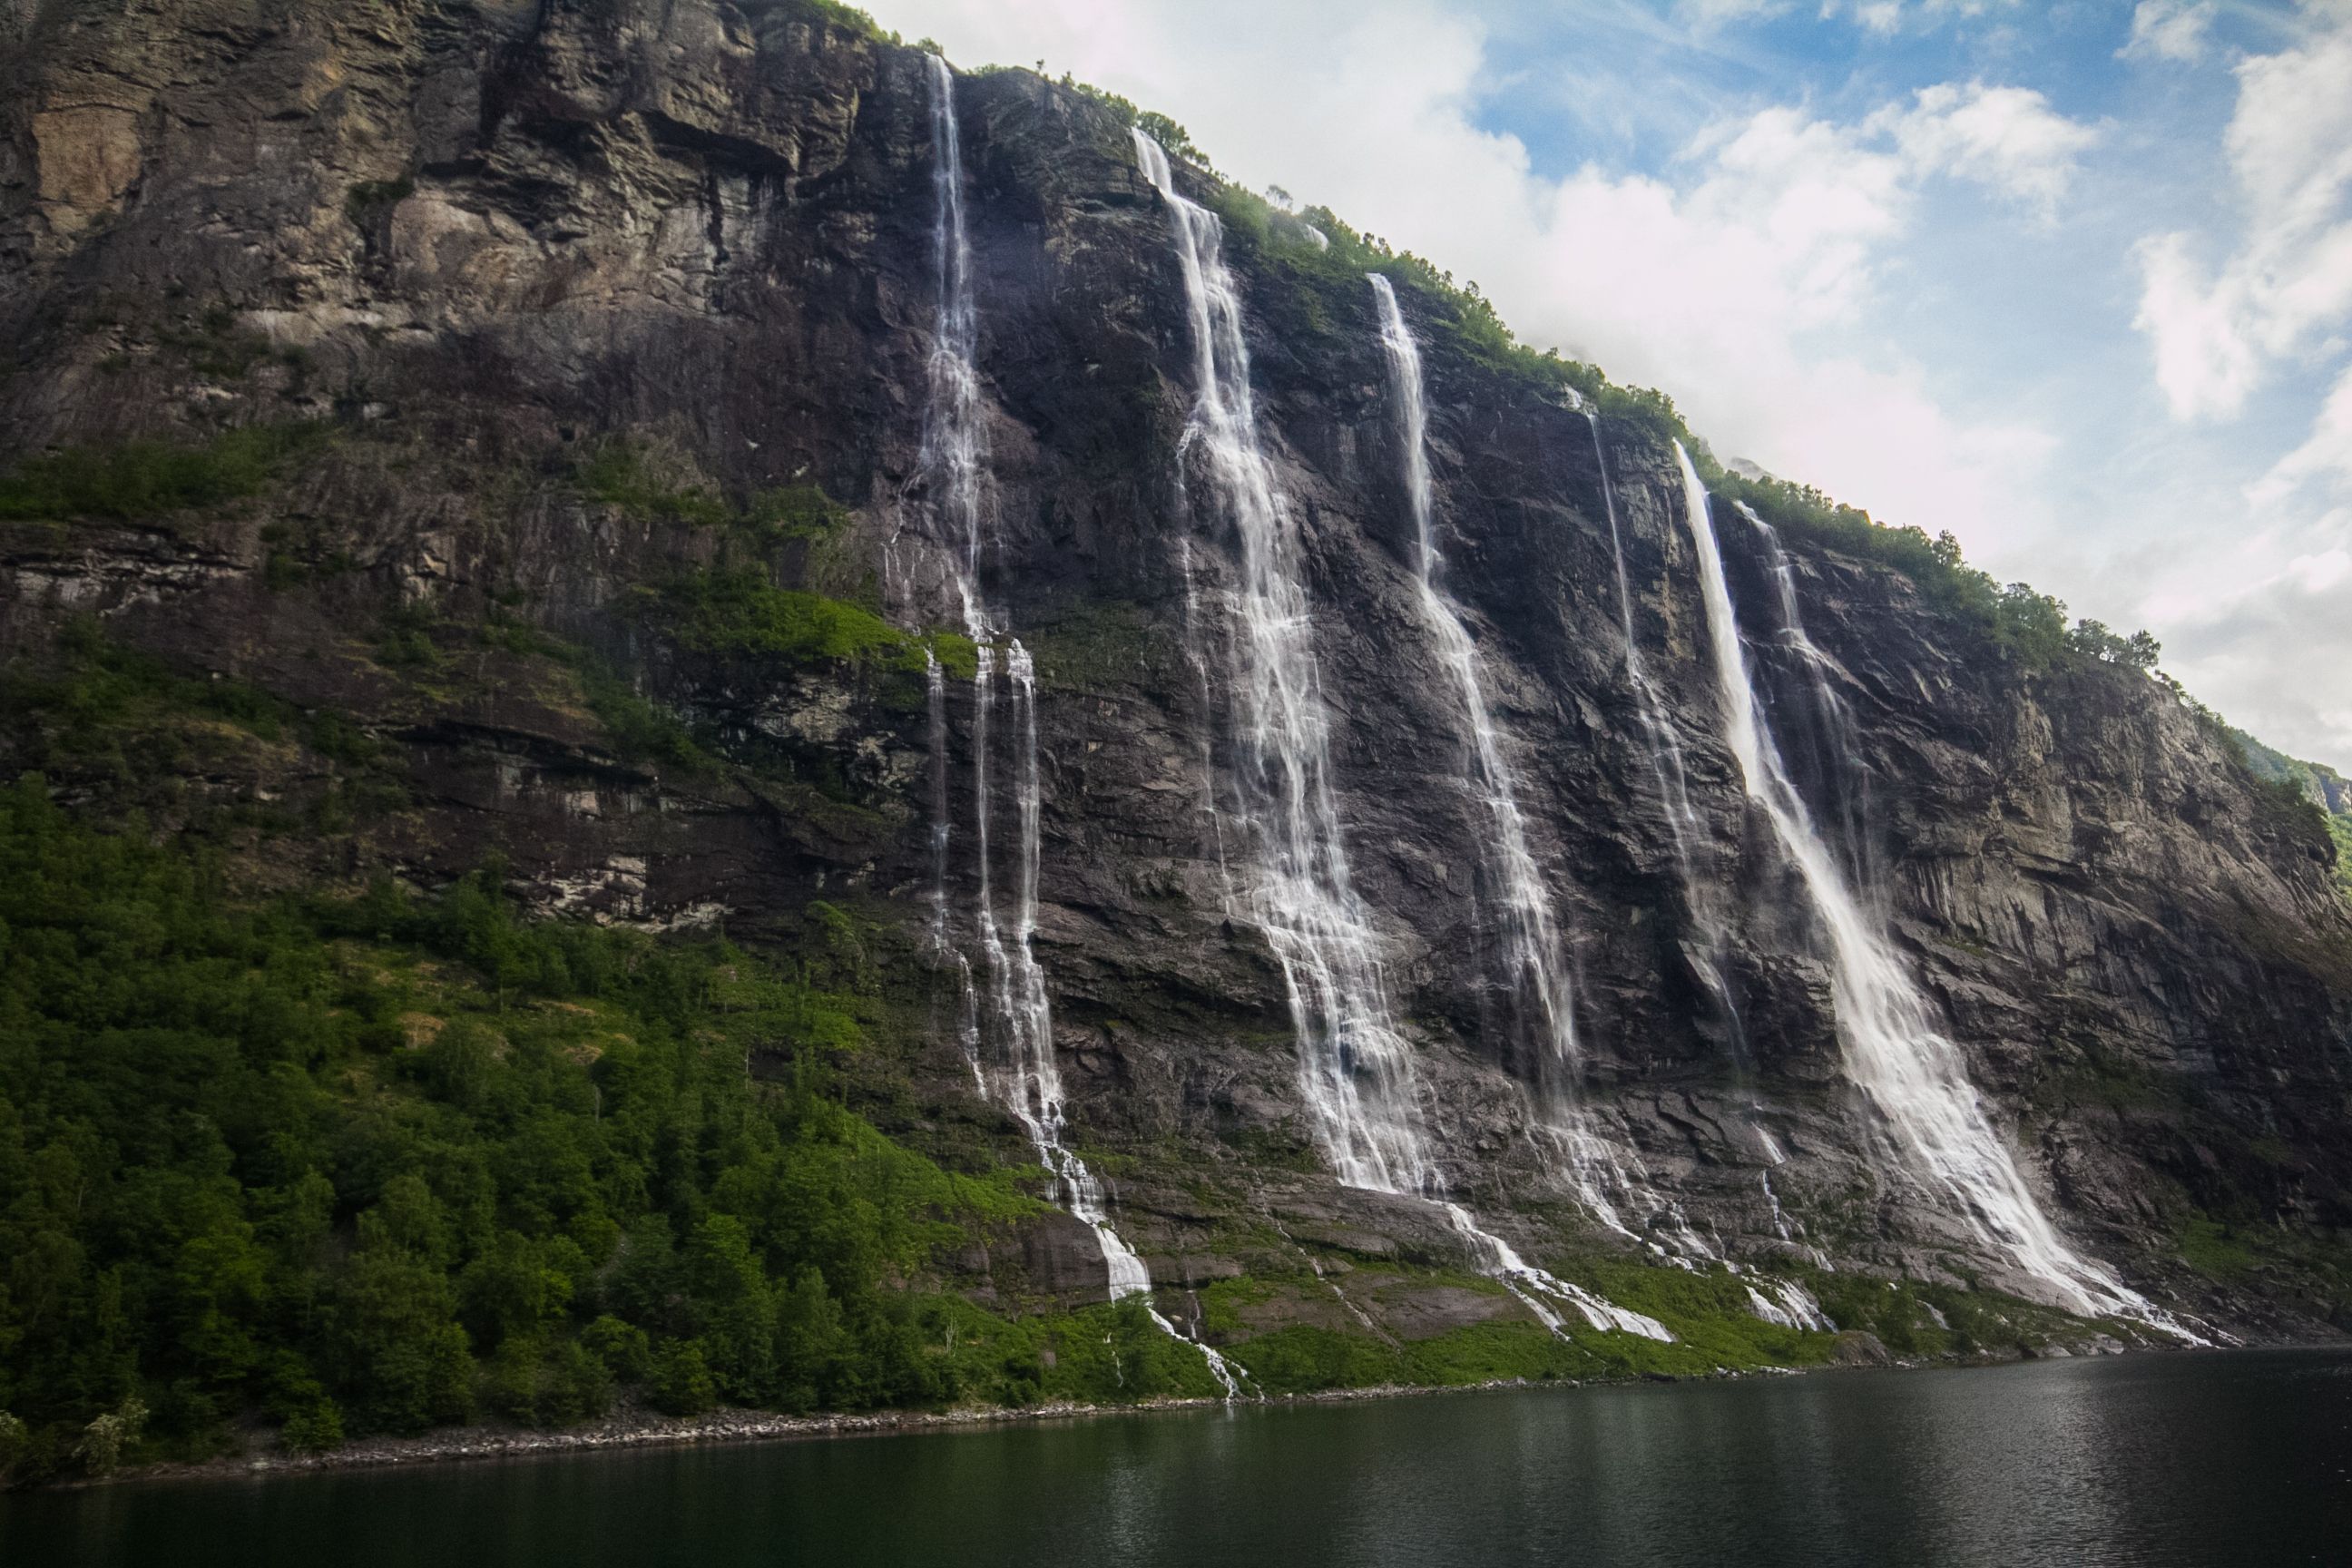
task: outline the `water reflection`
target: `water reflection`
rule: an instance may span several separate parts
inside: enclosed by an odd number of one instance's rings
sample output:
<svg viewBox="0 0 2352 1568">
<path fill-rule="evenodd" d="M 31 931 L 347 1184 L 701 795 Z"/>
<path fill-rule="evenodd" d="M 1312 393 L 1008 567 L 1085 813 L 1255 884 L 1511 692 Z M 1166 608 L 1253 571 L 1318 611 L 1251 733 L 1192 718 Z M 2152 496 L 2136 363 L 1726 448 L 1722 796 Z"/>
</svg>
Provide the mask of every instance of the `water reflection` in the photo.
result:
<svg viewBox="0 0 2352 1568">
<path fill-rule="evenodd" d="M 288 1480 L 148 1486 L 0 1499 L 0 1563 L 402 1568 L 424 1564 L 692 1564 L 697 1568 L 866 1564 L 1851 1564 L 2153 1565 L 2344 1561 L 2352 1535 L 2352 1354 L 2311 1352 L 2184 1354 L 1957 1372 L 1853 1373 L 1664 1387 L 1559 1390 L 1160 1416 L 877 1440 L 588 1457 Z"/>
</svg>

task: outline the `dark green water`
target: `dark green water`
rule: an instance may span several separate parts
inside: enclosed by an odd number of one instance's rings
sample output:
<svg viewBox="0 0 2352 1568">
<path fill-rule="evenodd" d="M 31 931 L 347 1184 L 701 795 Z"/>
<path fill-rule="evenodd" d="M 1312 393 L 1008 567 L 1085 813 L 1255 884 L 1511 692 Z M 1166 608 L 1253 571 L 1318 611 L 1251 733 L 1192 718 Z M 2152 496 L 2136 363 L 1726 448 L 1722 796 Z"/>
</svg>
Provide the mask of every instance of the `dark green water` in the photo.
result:
<svg viewBox="0 0 2352 1568">
<path fill-rule="evenodd" d="M 1499 1393 L 1349 1405 L 1179 1414 L 869 1440 L 656 1451 L 249 1482 L 157 1484 L 0 1499 L 0 1564 L 140 1563 L 187 1568 L 628 1563 L 721 1567 L 814 1564 L 2185 1564 L 2352 1563 L 2352 1352 L 2260 1352 L 2031 1363 L 1987 1370 L 1835 1374 L 1703 1384 Z"/>
</svg>

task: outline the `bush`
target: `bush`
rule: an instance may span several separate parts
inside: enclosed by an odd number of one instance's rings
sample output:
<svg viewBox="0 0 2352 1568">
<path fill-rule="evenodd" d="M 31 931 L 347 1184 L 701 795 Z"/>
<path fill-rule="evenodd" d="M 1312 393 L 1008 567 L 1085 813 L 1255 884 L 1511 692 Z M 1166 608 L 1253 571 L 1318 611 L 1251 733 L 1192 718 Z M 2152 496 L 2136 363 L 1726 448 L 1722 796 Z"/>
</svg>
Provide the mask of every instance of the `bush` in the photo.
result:
<svg viewBox="0 0 2352 1568">
<path fill-rule="evenodd" d="M 681 644 L 704 653 L 778 655 L 797 662 L 837 661 L 894 656 L 893 663 L 904 664 L 912 657 L 913 640 L 866 608 L 809 592 L 775 587 L 762 572 L 750 569 L 721 569 L 675 581 L 660 594 L 658 616 Z"/>
<path fill-rule="evenodd" d="M 91 1419 L 74 1452 L 92 1476 L 110 1475 L 119 1467 L 124 1449 L 136 1442 L 143 1431 L 149 1413 L 144 1404 L 132 1395 L 113 1409 Z"/>
<path fill-rule="evenodd" d="M 281 1447 L 293 1454 L 312 1454 L 329 1451 L 341 1447 L 346 1440 L 340 1410 L 331 1400 L 321 1400 L 319 1404 L 289 1416 L 279 1430 L 278 1441 Z"/>
<path fill-rule="evenodd" d="M 717 1405 L 718 1390 L 698 1342 L 690 1340 L 667 1342 L 656 1355 L 647 1390 L 656 1407 L 673 1416 L 688 1416 L 707 1412 Z"/>
<path fill-rule="evenodd" d="M 643 1381 L 649 1373 L 651 1363 L 650 1339 L 643 1328 L 608 1314 L 597 1318 L 582 1331 L 581 1343 L 599 1359 L 615 1378 L 633 1383 Z"/>
<path fill-rule="evenodd" d="M 0 1485 L 4 1485 L 9 1480 L 16 1465 L 26 1453 L 30 1442 L 30 1434 L 25 1422 L 8 1412 L 0 1409 Z"/>
<path fill-rule="evenodd" d="M 289 457 L 324 438 L 326 427 L 313 424 L 252 426 L 227 432 L 200 445 L 148 441 L 73 447 L 24 460 L 0 480 L 0 520 L 67 520 L 89 518 L 134 522 L 173 511 L 214 506 L 257 493 Z"/>
<path fill-rule="evenodd" d="M 1192 142 L 1184 127 L 1165 114 L 1151 110 L 1141 110 L 1135 115 L 1134 124 L 1172 157 L 1180 158 L 1205 169 L 1210 166 L 1208 158 Z"/>
<path fill-rule="evenodd" d="M 2144 629 L 2125 637 L 2114 633 L 2100 621 L 2087 618 L 2078 620 L 2066 639 L 2072 651 L 2101 662 L 2120 665 L 2144 671 L 2152 670 L 2160 656 L 2161 645 L 2154 636 Z"/>
</svg>

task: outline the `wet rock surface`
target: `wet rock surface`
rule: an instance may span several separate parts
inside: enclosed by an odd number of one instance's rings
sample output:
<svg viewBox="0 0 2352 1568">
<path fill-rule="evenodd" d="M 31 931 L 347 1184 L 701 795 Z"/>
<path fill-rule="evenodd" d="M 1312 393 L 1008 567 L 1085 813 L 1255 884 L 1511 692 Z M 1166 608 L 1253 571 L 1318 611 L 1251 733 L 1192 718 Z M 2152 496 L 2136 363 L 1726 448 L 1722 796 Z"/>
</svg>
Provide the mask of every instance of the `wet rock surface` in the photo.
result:
<svg viewBox="0 0 2352 1568">
<path fill-rule="evenodd" d="M 866 1089 L 885 1129 L 967 1161 L 1019 1156 L 1019 1130 L 973 1098 L 921 940 L 930 908 L 931 752 L 919 683 L 876 664 L 698 651 L 647 617 L 648 596 L 688 571 L 730 566 L 877 607 L 909 628 L 958 624 L 921 448 L 933 303 L 930 147 L 923 58 L 798 4 L 290 6 L 205 0 L 129 16 L 73 4 L 35 6 L 0 82 L 0 460 L 268 426 L 323 429 L 248 494 L 161 517 L 0 524 L 0 647 L 36 656 L 79 616 L 183 670 L 248 682 L 304 710 L 334 711 L 384 744 L 401 803 L 338 832 L 248 842 L 261 880 L 395 871 L 429 885 L 502 854 L 516 889 L 551 913 L 791 942 L 816 900 L 850 903 L 891 935 L 880 957 L 908 1027 Z M 1368 1276 L 1385 1259 L 1460 1267 L 1460 1243 L 1431 1205 L 1339 1188 L 1308 1143 L 1280 968 L 1236 907 L 1211 782 L 1234 761 L 1217 616 L 1235 548 L 1187 503 L 1173 453 L 1192 396 L 1189 326 L 1162 212 L 1108 108 L 1021 71 L 961 79 L 994 536 L 982 580 L 1036 658 L 1044 816 L 1038 934 L 1077 1144 L 1102 1152 L 1120 1225 L 1167 1292 L 1314 1251 L 1360 1264 L 1346 1293 L 1402 1339 L 1517 1309 L 1512 1300 L 1434 1285 L 1384 1296 Z M 2266 795 L 2217 736 L 2136 671 L 2080 664 L 2027 674 L 1889 567 L 1788 539 L 1798 595 L 1858 737 L 1869 891 L 2043 1202 L 2069 1235 L 2148 1291 L 2252 1336 L 2314 1334 L 2344 1308 L 2326 1282 L 2284 1268 L 2223 1281 L 2181 1263 L 2179 1237 L 2201 1214 L 2322 1238 L 2341 1232 L 2352 1173 L 2352 921 L 2328 883 L 2326 840 Z M 1585 1104 L 1718 1253 L 2028 1287 L 1904 1178 L 1842 1074 L 1822 939 L 1726 748 L 1673 457 L 1643 426 L 1584 416 L 1435 331 L 1425 334 L 1439 529 L 1574 961 Z M 1526 1132 L 1523 1049 L 1496 974 L 1484 808 L 1464 785 L 1462 720 L 1413 605 L 1410 532 L 1369 293 L 1324 295 L 1237 241 L 1267 440 L 1301 536 L 1343 823 L 1447 1184 L 1526 1250 L 1618 1247 L 1567 1202 Z M 1607 461 L 1626 542 L 1635 636 L 1675 725 L 1702 832 L 1696 892 L 1681 877 L 1625 663 L 1600 463 Z M 165 827 L 208 802 L 303 801 L 352 784 L 350 770 L 296 748 L 215 755 L 146 805 Z M 1101 1288 L 1101 1261 L 1074 1222 L 1028 1226 L 1008 1256 L 959 1263 L 965 1286 L 1077 1300 Z M 673 502 L 813 484 L 846 510 L 815 537 L 745 536 Z M 1801 680 L 1773 656 L 1759 541 L 1719 517 L 1731 586 L 1775 709 L 1801 717 Z M 578 673 L 586 665 L 709 741 L 708 766 L 630 747 Z M 948 692 L 952 900 L 970 893 L 975 708 L 968 678 Z M 1726 912 L 1737 1037 L 1701 973 L 1699 900 Z M 666 501 L 618 499 L 579 476 L 620 442 Z M 71 799 L 109 791 L 17 735 L 13 767 L 47 766 Z M 1839 781 L 1799 757 L 1799 787 L 1823 810 Z M 1341 1310 L 1304 1290 L 1266 1321 Z"/>
</svg>

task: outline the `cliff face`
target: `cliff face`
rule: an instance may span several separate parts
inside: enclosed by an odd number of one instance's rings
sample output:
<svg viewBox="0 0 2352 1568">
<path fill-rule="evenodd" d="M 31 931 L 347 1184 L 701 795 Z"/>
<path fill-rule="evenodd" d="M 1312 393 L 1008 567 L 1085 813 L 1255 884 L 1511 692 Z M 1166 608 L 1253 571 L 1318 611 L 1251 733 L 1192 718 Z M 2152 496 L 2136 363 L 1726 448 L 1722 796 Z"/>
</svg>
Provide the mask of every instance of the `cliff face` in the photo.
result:
<svg viewBox="0 0 2352 1568">
<path fill-rule="evenodd" d="M 0 467 L 59 451 L 217 450 L 224 431 L 291 431 L 256 478 L 167 513 L 7 523 L 0 643 L 34 659 L 80 616 L 187 671 L 229 675 L 390 742 L 364 774 L 312 748 L 221 742 L 131 771 L 79 761 L 54 731 L 19 723 L 9 745 L 73 801 L 139 805 L 167 827 L 228 805 L 351 803 L 373 778 L 398 787 L 336 834 L 233 830 L 255 879 L 343 878 L 382 867 L 434 884 L 501 852 L 516 887 L 551 910 L 792 943 L 819 899 L 875 922 L 907 1028 L 857 1074 L 877 1121 L 960 1158 L 1024 1158 L 1013 1121 L 971 1094 L 950 970 L 930 955 L 934 763 L 945 762 L 951 924 L 975 897 L 975 759 L 1009 777 L 1002 710 L 986 753 L 970 672 L 950 668 L 941 758 L 917 670 L 694 637 L 665 586 L 713 567 L 877 606 L 903 628 L 961 626 L 925 430 L 938 294 L 927 58 L 807 5 L 205 4 L 126 14 L 89 5 L 37 6 L 0 77 Z M 1842 849 L 2053 1219 L 2148 1293 L 2246 1332 L 2305 1332 L 2345 1306 L 2319 1249 L 2345 1225 L 2352 1163 L 2352 934 L 2324 832 L 2253 781 L 2225 741 L 2135 670 L 2073 659 L 2029 671 L 1892 568 L 1787 533 L 1789 580 L 1859 758 L 1847 760 L 1777 605 L 1768 539 L 1718 506 L 1729 588 L 1798 786 L 1818 817 L 1854 826 Z M 1165 1285 L 1232 1276 L 1302 1240 L 1358 1260 L 1449 1254 L 1442 1212 L 1338 1184 L 1308 1140 L 1281 969 L 1235 901 L 1219 793 L 1238 759 L 1224 641 L 1236 543 L 1184 483 L 1176 451 L 1193 397 L 1192 322 L 1162 204 L 1110 108 L 1021 71 L 957 80 L 990 486 L 980 583 L 1037 660 L 1042 824 L 1037 935 L 1076 1143 L 1112 1173 L 1117 1222 Z M 1407 297 L 1426 340 L 1438 531 L 1570 952 L 1586 1114 L 1646 1173 L 1643 1230 L 1685 1219 L 1723 1256 L 1967 1278 L 2037 1292 L 1899 1174 L 1844 1069 L 1820 923 L 1734 765 L 1675 458 L 1645 424 L 1583 416 L 1559 390 L 1482 358 Z M 1445 1182 L 1532 1255 L 1608 1247 L 1525 1136 L 1531 1046 L 1501 980 L 1489 814 L 1465 781 L 1464 718 L 1416 604 L 1411 509 L 1370 290 L 1333 286 L 1233 234 L 1266 441 L 1299 534 L 1343 828 Z M 1678 854 L 1622 630 L 1603 462 L 1625 553 L 1633 634 L 1679 743 L 1695 826 Z M 1077 1296 L 1103 1278 L 1083 1230 L 1034 1233 L 1028 1278 Z M 2243 1267 L 2191 1268 L 2182 1243 L 2221 1224 L 2281 1238 Z M 701 766 L 630 739 L 642 710 L 677 714 L 717 761 Z M 746 526 L 741 497 L 802 496 L 815 523 Z M 1383 1299 L 1384 1328 L 1467 1308 L 1428 1291 Z M 1305 1291 L 1261 1309 L 1267 1323 L 1339 1311 Z"/>
</svg>

